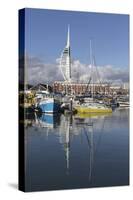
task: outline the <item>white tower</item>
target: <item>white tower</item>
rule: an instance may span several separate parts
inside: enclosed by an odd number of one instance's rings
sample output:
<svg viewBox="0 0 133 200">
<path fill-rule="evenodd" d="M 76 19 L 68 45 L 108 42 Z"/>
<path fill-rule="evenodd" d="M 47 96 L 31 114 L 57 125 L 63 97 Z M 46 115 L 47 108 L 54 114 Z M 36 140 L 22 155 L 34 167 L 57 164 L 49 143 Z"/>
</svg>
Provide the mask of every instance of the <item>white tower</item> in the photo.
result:
<svg viewBox="0 0 133 200">
<path fill-rule="evenodd" d="M 64 80 L 68 82 L 71 82 L 71 63 L 70 48 L 70 26 L 68 25 L 67 41 L 67 43 L 61 55 L 60 64 L 61 71 L 63 76 Z"/>
</svg>

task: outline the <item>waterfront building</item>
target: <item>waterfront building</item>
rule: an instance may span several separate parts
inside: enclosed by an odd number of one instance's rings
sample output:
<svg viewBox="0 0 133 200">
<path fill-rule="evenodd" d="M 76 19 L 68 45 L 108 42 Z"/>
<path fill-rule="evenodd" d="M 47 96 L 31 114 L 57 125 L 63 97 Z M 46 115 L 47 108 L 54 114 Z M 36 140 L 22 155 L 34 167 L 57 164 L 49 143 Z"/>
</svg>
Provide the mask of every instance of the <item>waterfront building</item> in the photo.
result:
<svg viewBox="0 0 133 200">
<path fill-rule="evenodd" d="M 120 86 L 112 86 L 108 84 L 102 84 L 94 83 L 96 84 L 80 83 L 71 82 L 59 81 L 55 81 L 52 87 L 54 92 L 58 93 L 67 94 L 79 95 L 88 94 L 92 91 L 92 86 L 93 88 L 94 95 L 95 94 L 99 93 L 100 94 L 104 94 L 108 95 L 108 94 L 112 95 L 121 93 L 124 94 L 128 94 L 128 89 Z"/>
</svg>

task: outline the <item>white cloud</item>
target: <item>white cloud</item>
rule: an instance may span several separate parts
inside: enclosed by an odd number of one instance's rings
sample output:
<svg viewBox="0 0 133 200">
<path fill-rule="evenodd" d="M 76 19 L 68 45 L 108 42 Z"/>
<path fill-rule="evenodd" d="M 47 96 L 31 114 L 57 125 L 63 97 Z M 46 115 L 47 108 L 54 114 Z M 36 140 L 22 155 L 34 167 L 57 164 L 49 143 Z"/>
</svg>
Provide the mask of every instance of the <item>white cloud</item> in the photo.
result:
<svg viewBox="0 0 133 200">
<path fill-rule="evenodd" d="M 109 65 L 101 66 L 96 66 L 92 67 L 89 65 L 83 64 L 76 60 L 76 61 L 73 62 L 72 67 L 72 73 L 75 80 L 77 79 L 78 80 L 84 82 L 88 82 L 91 76 L 92 78 L 93 76 L 93 82 L 111 82 L 112 84 L 119 83 L 119 84 L 124 82 L 128 82 L 129 80 L 129 72 L 127 68 L 122 68 Z"/>
<path fill-rule="evenodd" d="M 59 69 L 58 63 L 54 63 L 50 64 L 51 63 L 45 63 L 37 58 L 33 57 L 26 57 L 27 60 L 26 65 L 28 76 L 28 83 L 30 84 L 47 83 L 51 83 L 56 80 L 63 80 L 61 73 Z"/>
<path fill-rule="evenodd" d="M 103 82 L 110 82 L 114 84 L 117 83 L 128 82 L 129 80 L 129 73 L 127 68 L 123 68 L 111 66 L 112 65 L 100 66 L 94 67 L 92 71 L 91 68 L 91 66 L 86 64 L 81 63 L 79 60 L 76 60 L 72 62 L 72 78 L 74 81 L 83 82 L 88 82 L 91 76 L 93 75 L 94 82 L 98 82 L 99 80 Z M 59 65 L 59 59 L 56 60 L 55 63 L 45 63 L 39 59 L 34 57 L 28 57 L 27 55 L 26 60 L 27 60 L 26 64 L 28 69 L 28 83 L 32 84 L 43 83 L 51 83 L 54 81 L 59 80 L 63 80 L 63 75 L 62 77 L 61 71 Z"/>
<path fill-rule="evenodd" d="M 111 82 L 115 84 L 115 83 L 119 83 L 128 82 L 129 80 L 129 72 L 127 68 L 122 68 L 109 65 L 105 65 L 107 66 L 98 66 L 98 70 L 103 81 L 105 80 L 105 82 Z"/>
</svg>

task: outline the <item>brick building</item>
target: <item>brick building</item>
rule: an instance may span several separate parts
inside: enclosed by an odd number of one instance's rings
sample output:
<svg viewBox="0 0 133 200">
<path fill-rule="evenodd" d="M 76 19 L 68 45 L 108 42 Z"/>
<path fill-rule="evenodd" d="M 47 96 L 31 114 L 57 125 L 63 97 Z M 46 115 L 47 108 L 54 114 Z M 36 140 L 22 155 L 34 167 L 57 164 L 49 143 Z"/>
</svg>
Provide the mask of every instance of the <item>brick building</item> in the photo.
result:
<svg viewBox="0 0 133 200">
<path fill-rule="evenodd" d="M 71 82 L 71 83 L 69 82 L 57 81 L 53 83 L 53 90 L 54 92 L 58 92 L 63 94 L 68 93 L 66 94 L 71 94 L 80 95 L 91 92 L 92 90 L 94 93 L 107 94 L 113 94 L 122 92 L 123 93 L 127 93 L 127 90 L 124 89 L 120 86 L 113 86 L 113 87 L 108 84 L 92 84 L 94 85 L 90 84 L 89 85 L 86 83 L 77 83 Z"/>
</svg>

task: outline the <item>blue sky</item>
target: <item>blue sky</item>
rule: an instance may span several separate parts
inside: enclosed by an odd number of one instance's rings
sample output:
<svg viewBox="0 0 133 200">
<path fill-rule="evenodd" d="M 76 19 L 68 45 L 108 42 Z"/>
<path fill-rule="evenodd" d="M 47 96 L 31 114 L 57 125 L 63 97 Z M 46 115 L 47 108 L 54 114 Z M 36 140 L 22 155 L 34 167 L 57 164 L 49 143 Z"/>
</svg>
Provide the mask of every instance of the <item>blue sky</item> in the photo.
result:
<svg viewBox="0 0 133 200">
<path fill-rule="evenodd" d="M 93 51 L 95 51 L 95 56 L 97 61 L 99 65 L 109 64 L 114 65 L 121 67 L 128 67 L 128 54 L 129 49 L 128 42 L 128 34 L 129 36 L 128 27 L 128 15 L 112 14 L 103 14 L 95 13 L 77 12 L 55 11 L 39 9 L 27 9 L 26 12 L 26 41 L 27 47 L 27 51 L 30 55 L 39 57 L 47 62 L 54 62 L 56 58 L 60 56 L 60 53 L 64 47 L 66 40 L 67 29 L 67 25 L 70 24 L 71 30 L 71 43 L 72 59 L 78 59 L 84 63 L 88 63 L 90 58 L 89 57 L 89 41 L 92 37 L 94 42 Z"/>
<path fill-rule="evenodd" d="M 100 66 L 109 65 L 117 68 L 124 69 L 128 70 L 129 64 L 129 15 L 96 13 L 83 12 L 61 11 L 54 10 L 34 9 L 26 9 L 26 51 L 29 56 L 37 58 L 41 60 L 45 63 L 55 63 L 56 59 L 59 58 L 62 51 L 66 44 L 67 28 L 68 24 L 70 24 L 71 55 L 73 60 L 79 60 L 83 64 L 89 64 L 90 62 L 89 44 L 90 38 L 93 38 L 93 51 L 95 55 L 97 65 Z"/>
</svg>

